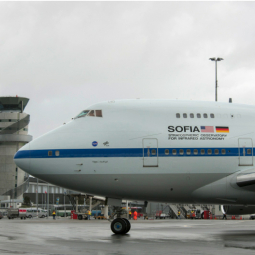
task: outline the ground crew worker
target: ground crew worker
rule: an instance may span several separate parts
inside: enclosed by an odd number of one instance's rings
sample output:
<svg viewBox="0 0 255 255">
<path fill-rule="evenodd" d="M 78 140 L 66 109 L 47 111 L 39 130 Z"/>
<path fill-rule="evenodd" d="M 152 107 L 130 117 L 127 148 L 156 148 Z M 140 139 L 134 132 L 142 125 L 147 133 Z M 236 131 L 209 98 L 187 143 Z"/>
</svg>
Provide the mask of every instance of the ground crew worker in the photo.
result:
<svg viewBox="0 0 255 255">
<path fill-rule="evenodd" d="M 227 220 L 226 213 L 223 214 L 223 219 Z"/>
<path fill-rule="evenodd" d="M 54 209 L 52 213 L 53 217 L 53 220 L 55 220 L 56 213 Z"/>
<path fill-rule="evenodd" d="M 130 209 L 129 214 L 129 219 L 131 220 L 132 213 Z"/>
<path fill-rule="evenodd" d="M 137 220 L 137 213 L 138 212 L 134 211 L 134 220 Z"/>
<path fill-rule="evenodd" d="M 90 220 L 91 212 L 92 211 L 88 210 L 88 220 Z"/>
<path fill-rule="evenodd" d="M 191 213 L 191 217 L 193 220 L 194 216 L 194 210 L 192 210 Z"/>
<path fill-rule="evenodd" d="M 180 215 L 181 215 L 180 209 L 178 212 L 178 219 L 181 219 Z"/>
</svg>

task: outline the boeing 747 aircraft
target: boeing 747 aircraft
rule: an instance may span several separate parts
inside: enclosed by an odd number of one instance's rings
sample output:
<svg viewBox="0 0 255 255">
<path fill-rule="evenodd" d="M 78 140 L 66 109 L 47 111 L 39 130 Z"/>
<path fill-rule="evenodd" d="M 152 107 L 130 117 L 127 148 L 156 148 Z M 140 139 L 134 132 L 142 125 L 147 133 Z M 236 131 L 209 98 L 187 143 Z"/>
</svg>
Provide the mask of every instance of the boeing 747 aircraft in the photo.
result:
<svg viewBox="0 0 255 255">
<path fill-rule="evenodd" d="M 81 192 L 103 196 L 107 198 L 108 204 L 121 205 L 121 199 L 183 203 L 196 203 L 223 204 L 228 214 L 249 214 L 255 212 L 255 180 L 255 171 L 253 159 L 253 141 L 255 141 L 255 106 L 215 102 L 202 102 L 171 100 L 122 100 L 99 103 L 91 106 L 84 110 L 68 123 L 28 143 L 17 152 L 14 158 L 16 164 L 22 169 L 32 175 L 53 184 Z M 131 226 L 127 219 L 118 218 L 111 222 L 111 230 L 118 235 L 128 232 Z"/>
</svg>

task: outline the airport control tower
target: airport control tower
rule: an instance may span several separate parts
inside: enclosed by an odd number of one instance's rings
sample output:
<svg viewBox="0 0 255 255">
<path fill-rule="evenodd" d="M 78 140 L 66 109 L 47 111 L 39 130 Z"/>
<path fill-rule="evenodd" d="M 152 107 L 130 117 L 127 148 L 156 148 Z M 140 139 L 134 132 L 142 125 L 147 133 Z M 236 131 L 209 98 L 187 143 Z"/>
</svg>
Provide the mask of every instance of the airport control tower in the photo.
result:
<svg viewBox="0 0 255 255">
<path fill-rule="evenodd" d="M 23 200 L 23 193 L 28 189 L 29 181 L 29 175 L 27 174 L 16 166 L 13 160 L 15 153 L 24 145 L 32 140 L 32 136 L 28 135 L 28 126 L 30 119 L 30 115 L 23 112 L 29 100 L 28 98 L 21 97 L 15 96 L 17 97 L 0 97 L 0 197 L 2 197 L 0 204 L 5 196 L 10 199 L 10 203 L 5 203 L 6 206 L 10 206 L 11 201 Z"/>
</svg>

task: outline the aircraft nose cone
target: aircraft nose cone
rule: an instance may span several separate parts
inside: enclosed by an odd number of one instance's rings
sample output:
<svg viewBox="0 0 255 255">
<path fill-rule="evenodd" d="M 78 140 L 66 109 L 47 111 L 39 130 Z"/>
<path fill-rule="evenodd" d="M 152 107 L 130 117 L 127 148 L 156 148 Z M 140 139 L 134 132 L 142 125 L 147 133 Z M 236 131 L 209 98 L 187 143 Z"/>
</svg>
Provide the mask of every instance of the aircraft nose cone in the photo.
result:
<svg viewBox="0 0 255 255">
<path fill-rule="evenodd" d="M 17 166 L 24 171 L 29 173 L 30 169 L 30 144 L 28 144 L 24 146 L 18 151 L 17 152 L 14 157 L 14 161 Z"/>
</svg>

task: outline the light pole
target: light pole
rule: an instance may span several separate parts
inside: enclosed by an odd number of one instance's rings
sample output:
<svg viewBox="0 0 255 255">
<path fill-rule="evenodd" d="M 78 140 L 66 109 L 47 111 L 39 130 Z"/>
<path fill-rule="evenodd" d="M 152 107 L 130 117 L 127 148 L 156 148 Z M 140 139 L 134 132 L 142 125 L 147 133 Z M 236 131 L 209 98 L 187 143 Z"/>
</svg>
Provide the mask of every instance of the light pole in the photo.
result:
<svg viewBox="0 0 255 255">
<path fill-rule="evenodd" d="M 218 85 L 217 82 L 218 84 L 217 77 L 217 62 L 225 59 L 221 58 L 209 58 L 209 60 L 214 61 L 215 61 L 215 101 L 217 101 L 217 89 Z"/>
</svg>

